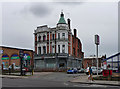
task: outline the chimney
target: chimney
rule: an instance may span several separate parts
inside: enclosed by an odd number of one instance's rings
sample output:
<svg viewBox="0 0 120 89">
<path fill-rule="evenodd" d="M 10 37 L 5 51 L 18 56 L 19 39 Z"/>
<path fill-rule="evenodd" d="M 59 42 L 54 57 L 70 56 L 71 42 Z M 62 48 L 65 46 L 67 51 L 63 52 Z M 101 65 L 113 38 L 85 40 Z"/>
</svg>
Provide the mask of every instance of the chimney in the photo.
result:
<svg viewBox="0 0 120 89">
<path fill-rule="evenodd" d="M 68 17 L 67 22 L 68 20 L 68 26 L 70 30 L 70 19 Z"/>
<path fill-rule="evenodd" d="M 74 29 L 74 34 L 75 38 L 77 34 L 77 30 L 75 29 Z"/>
</svg>

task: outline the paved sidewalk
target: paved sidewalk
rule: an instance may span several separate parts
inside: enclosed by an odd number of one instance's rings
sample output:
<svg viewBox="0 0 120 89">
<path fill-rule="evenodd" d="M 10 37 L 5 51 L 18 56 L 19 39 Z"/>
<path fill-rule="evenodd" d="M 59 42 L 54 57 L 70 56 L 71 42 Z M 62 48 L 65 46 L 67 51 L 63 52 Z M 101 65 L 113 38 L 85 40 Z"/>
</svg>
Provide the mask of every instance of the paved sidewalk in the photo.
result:
<svg viewBox="0 0 120 89">
<path fill-rule="evenodd" d="M 0 78 L 29 78 L 26 76 L 22 76 L 10 75 L 0 75 Z"/>
<path fill-rule="evenodd" d="M 0 78 L 27 78 L 32 77 L 32 75 L 30 75 L 30 73 L 25 74 L 28 76 L 20 76 L 20 73 L 11 73 L 11 75 L 7 74 L 9 75 L 1 75 L 0 73 Z M 53 72 L 34 72 L 34 75 L 33 76 L 38 76 L 50 74 Z"/>
<path fill-rule="evenodd" d="M 88 75 L 83 75 L 85 76 L 81 76 L 77 77 L 70 81 L 71 82 L 77 83 L 88 84 L 94 84 L 105 85 L 109 85 L 120 86 L 120 81 L 110 81 L 100 80 L 96 80 L 92 81 L 88 80 Z M 93 75 L 94 78 L 96 75 Z"/>
</svg>

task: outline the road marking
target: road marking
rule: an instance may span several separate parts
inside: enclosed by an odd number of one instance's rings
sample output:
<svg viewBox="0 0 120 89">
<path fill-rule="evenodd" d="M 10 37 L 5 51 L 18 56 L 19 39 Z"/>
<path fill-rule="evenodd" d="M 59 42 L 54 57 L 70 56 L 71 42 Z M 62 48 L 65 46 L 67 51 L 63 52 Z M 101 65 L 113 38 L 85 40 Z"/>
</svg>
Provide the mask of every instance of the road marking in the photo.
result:
<svg viewBox="0 0 120 89">
<path fill-rule="evenodd" d="M 66 83 L 64 83 L 64 85 L 69 85 Z"/>
<path fill-rule="evenodd" d="M 76 87 L 80 85 L 74 85 L 72 86 L 76 86 Z"/>
</svg>

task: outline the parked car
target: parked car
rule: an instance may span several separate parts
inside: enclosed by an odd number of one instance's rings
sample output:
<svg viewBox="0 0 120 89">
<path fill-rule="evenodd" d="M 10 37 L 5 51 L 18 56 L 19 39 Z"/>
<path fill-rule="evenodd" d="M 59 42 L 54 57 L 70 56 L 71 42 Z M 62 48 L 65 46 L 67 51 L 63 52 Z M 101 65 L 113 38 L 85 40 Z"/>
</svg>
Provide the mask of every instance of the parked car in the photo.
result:
<svg viewBox="0 0 120 89">
<path fill-rule="evenodd" d="M 82 68 L 78 68 L 78 73 L 84 73 L 84 69 Z"/>
<path fill-rule="evenodd" d="M 14 70 L 19 70 L 21 68 L 16 66 L 15 65 Z"/>
<path fill-rule="evenodd" d="M 74 72 L 73 68 L 69 68 L 67 71 L 67 74 L 73 74 Z"/>
<path fill-rule="evenodd" d="M 97 74 L 97 67 L 92 66 L 91 69 L 92 67 L 92 72 L 93 74 Z M 98 74 L 102 74 L 102 70 L 103 72 L 102 68 L 98 68 Z M 89 73 L 89 67 L 87 67 L 86 71 L 85 71 L 88 76 Z"/>
<path fill-rule="evenodd" d="M 8 70 L 8 68 L 4 67 L 3 70 Z"/>
<path fill-rule="evenodd" d="M 74 73 L 78 73 L 78 72 L 77 68 L 73 68 L 74 72 Z"/>
</svg>

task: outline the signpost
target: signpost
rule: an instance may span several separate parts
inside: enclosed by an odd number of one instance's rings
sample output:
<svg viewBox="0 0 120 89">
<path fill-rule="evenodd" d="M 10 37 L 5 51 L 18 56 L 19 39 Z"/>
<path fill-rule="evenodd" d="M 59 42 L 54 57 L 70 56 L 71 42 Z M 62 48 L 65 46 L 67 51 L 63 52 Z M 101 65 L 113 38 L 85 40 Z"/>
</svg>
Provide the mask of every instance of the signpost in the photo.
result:
<svg viewBox="0 0 120 89">
<path fill-rule="evenodd" d="M 20 50 L 19 53 L 21 65 L 21 77 L 23 74 L 22 68 L 23 64 L 23 61 L 22 61 L 24 53 L 23 50 Z"/>
<path fill-rule="evenodd" d="M 99 39 L 99 35 L 95 35 L 95 39 L 96 49 L 96 55 L 97 67 L 97 77 L 98 75 L 98 45 L 100 44 Z"/>
</svg>

